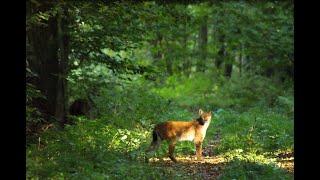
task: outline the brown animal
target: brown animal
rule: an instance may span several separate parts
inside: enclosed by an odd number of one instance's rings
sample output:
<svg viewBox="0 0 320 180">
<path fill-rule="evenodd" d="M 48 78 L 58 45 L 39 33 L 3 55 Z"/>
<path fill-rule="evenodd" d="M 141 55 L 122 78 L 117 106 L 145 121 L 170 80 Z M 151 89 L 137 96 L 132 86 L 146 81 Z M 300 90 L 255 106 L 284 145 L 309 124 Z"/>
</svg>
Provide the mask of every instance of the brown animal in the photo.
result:
<svg viewBox="0 0 320 180">
<path fill-rule="evenodd" d="M 175 146 L 178 141 L 194 141 L 196 148 L 196 155 L 198 160 L 202 160 L 202 143 L 205 137 L 207 129 L 211 121 L 212 114 L 210 110 L 210 112 L 205 112 L 199 108 L 199 115 L 200 117 L 195 120 L 191 121 L 169 121 L 161 123 L 155 126 L 153 133 L 153 140 L 147 152 L 154 151 L 158 148 L 163 140 L 167 140 L 169 143 L 169 158 L 174 162 L 178 162 L 174 156 L 174 152 Z"/>
</svg>

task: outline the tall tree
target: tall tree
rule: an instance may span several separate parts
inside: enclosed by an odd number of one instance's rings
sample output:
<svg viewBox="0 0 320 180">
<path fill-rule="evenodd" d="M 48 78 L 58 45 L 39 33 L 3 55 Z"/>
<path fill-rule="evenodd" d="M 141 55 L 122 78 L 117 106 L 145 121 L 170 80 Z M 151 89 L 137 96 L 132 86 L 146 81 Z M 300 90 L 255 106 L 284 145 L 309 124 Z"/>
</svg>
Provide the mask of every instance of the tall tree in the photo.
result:
<svg viewBox="0 0 320 180">
<path fill-rule="evenodd" d="M 199 33 L 199 48 L 200 58 L 198 61 L 197 66 L 197 70 L 203 72 L 205 71 L 206 67 L 207 50 L 208 36 L 208 16 L 206 15 L 202 17 Z"/>
<path fill-rule="evenodd" d="M 217 69 L 220 69 L 225 57 L 226 53 L 226 36 L 224 30 L 224 23 L 225 11 L 222 6 L 222 3 L 218 3 L 217 6 L 218 7 L 216 11 L 216 24 L 214 24 L 216 34 L 215 32 L 215 34 L 217 41 L 216 43 L 218 47 L 218 51 L 217 56 L 215 59 L 215 67 L 216 65 Z"/>
<path fill-rule="evenodd" d="M 67 83 L 66 78 L 68 74 L 68 66 L 69 46 L 69 42 L 70 38 L 68 32 L 69 19 L 68 10 L 66 5 L 65 5 L 60 8 L 59 9 L 57 13 L 57 38 L 59 50 L 58 53 L 58 72 L 57 91 L 55 116 L 59 122 L 64 123 L 66 122 L 67 108 L 67 96 L 66 92 L 67 88 Z"/>
<path fill-rule="evenodd" d="M 220 47 L 218 51 L 217 57 L 215 61 L 215 64 L 218 69 L 220 69 L 222 64 L 224 60 L 224 58 L 226 54 L 225 35 L 223 34 L 219 34 L 218 43 Z"/>
<path fill-rule="evenodd" d="M 232 74 L 233 67 L 233 63 L 231 62 L 231 58 L 229 57 L 227 57 L 227 61 L 225 61 L 225 66 L 224 73 L 226 77 L 230 78 Z"/>
<path fill-rule="evenodd" d="M 33 50 L 33 58 L 29 58 L 30 67 L 39 77 L 34 84 L 46 97 L 46 101 L 42 103 L 38 102 L 38 108 L 47 115 L 54 117 L 62 123 L 64 123 L 66 114 L 65 109 L 65 87 L 66 85 L 65 78 L 67 66 L 68 54 L 68 46 L 69 40 L 67 35 L 65 34 L 68 23 L 66 14 L 67 10 L 65 4 L 48 2 L 48 1 L 38 3 L 32 2 L 27 2 L 27 21 L 28 19 L 27 37 L 32 50 Z"/>
<path fill-rule="evenodd" d="M 184 31 L 182 45 L 183 43 L 183 50 L 184 54 L 183 52 L 184 57 L 183 62 L 183 71 L 185 74 L 185 75 L 189 76 L 191 71 L 191 61 L 190 63 L 191 59 L 189 56 L 188 41 L 189 34 L 188 29 L 188 18 L 186 15 L 184 18 L 184 27 L 183 29 Z M 185 4 L 185 8 L 187 7 Z"/>
</svg>

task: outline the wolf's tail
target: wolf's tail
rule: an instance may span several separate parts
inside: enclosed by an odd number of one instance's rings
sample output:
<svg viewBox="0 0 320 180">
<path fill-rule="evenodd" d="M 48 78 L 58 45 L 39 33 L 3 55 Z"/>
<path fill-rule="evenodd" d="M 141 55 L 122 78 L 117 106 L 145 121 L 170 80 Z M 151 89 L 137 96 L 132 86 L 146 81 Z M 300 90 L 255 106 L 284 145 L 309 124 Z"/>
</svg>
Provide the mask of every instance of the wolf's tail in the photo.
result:
<svg viewBox="0 0 320 180">
<path fill-rule="evenodd" d="M 152 138 L 153 138 L 151 143 L 149 147 L 146 151 L 145 161 L 148 162 L 149 160 L 147 156 L 148 153 L 152 151 L 154 151 L 159 148 L 161 141 L 161 139 L 159 135 L 156 130 L 153 130 L 152 134 Z"/>
<path fill-rule="evenodd" d="M 150 146 L 147 151 L 150 152 L 148 151 L 153 151 L 159 147 L 160 143 L 160 137 L 156 130 L 153 130 L 152 135 L 152 141 L 150 145 Z"/>
</svg>

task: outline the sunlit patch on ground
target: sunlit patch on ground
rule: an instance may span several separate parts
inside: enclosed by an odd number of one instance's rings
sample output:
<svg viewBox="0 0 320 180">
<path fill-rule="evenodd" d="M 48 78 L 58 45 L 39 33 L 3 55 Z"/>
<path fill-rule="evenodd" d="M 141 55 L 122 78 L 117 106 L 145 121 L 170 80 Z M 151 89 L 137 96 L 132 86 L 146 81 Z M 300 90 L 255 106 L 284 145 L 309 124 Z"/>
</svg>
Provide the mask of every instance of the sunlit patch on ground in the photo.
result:
<svg viewBox="0 0 320 180">
<path fill-rule="evenodd" d="M 178 163 L 177 163 L 172 162 L 169 158 L 151 158 L 150 160 L 150 164 L 154 166 L 161 167 L 165 167 L 172 170 L 173 171 L 180 171 L 185 172 L 188 176 L 195 177 L 200 177 L 204 179 L 217 179 L 222 173 L 224 168 L 227 163 L 227 160 L 221 156 L 210 157 L 206 157 L 201 161 L 197 161 L 194 156 L 189 156 L 185 157 L 176 157 L 177 161 L 178 159 Z M 284 159 L 277 158 L 277 166 L 288 171 L 289 172 L 293 174 L 294 172 L 294 157 L 291 157 L 287 158 L 282 158 Z"/>
<path fill-rule="evenodd" d="M 164 167 L 171 172 L 179 172 L 192 178 L 201 179 L 218 179 L 219 176 L 223 174 L 225 168 L 229 162 L 226 155 L 222 154 L 223 155 L 204 156 L 203 160 L 201 161 L 196 160 L 195 156 L 193 155 L 181 157 L 182 156 L 177 156 L 178 163 L 173 163 L 170 159 L 166 157 L 162 158 L 151 158 L 149 161 L 152 166 L 159 167 Z M 265 156 L 259 155 L 253 156 L 257 161 L 261 161 L 261 163 L 268 163 L 268 161 L 272 162 L 280 168 L 285 170 L 291 174 L 295 173 L 294 172 L 294 157 L 292 152 L 282 152 L 277 154 L 275 158 L 270 159 Z M 208 151 L 209 143 L 208 147 L 203 149 L 204 151 Z M 250 157 L 249 153 L 247 156 Z M 215 144 L 218 142 L 214 143 Z"/>
<path fill-rule="evenodd" d="M 290 159 L 285 159 L 279 160 L 277 164 L 279 167 L 284 169 L 291 173 L 294 173 L 294 158 L 288 158 Z"/>
<path fill-rule="evenodd" d="M 227 160 L 222 156 L 215 156 L 213 150 L 219 143 L 220 141 L 220 134 L 215 134 L 215 140 L 209 141 L 209 142 L 206 147 L 203 148 L 203 160 L 200 161 L 196 159 L 197 158 L 193 155 L 182 157 L 177 156 L 178 163 L 176 163 L 172 162 L 169 158 L 151 158 L 149 161 L 152 165 L 157 166 L 163 167 L 170 168 L 174 171 L 178 171 L 183 172 L 187 175 L 191 177 L 205 179 L 217 179 L 221 174 L 227 162 Z"/>
<path fill-rule="evenodd" d="M 201 161 L 196 160 L 195 157 L 191 156 L 186 156 L 188 157 L 176 157 L 177 161 L 178 159 L 178 163 L 177 163 L 172 162 L 169 158 L 152 158 L 150 159 L 150 163 L 155 166 L 159 166 L 162 167 L 164 166 L 173 170 L 174 171 L 181 171 L 185 172 L 188 176 L 195 177 L 199 177 L 203 179 L 217 179 L 217 178 L 221 173 L 226 163 L 226 161 L 223 157 L 219 156 L 211 157 L 206 157 Z"/>
<path fill-rule="evenodd" d="M 291 173 L 294 173 L 294 157 L 293 152 L 284 152 L 286 153 L 281 153 L 277 155 L 277 164 L 279 167 L 284 169 Z"/>
</svg>

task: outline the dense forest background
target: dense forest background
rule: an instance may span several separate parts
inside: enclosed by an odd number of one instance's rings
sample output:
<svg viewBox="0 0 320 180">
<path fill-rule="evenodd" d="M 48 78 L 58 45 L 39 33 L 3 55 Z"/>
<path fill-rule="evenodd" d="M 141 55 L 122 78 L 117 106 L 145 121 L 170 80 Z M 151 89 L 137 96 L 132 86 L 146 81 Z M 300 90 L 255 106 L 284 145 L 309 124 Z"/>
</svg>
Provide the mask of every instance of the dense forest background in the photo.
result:
<svg viewBox="0 0 320 180">
<path fill-rule="evenodd" d="M 287 1 L 139 1 L 135 2 L 127 1 L 42 1 L 32 0 L 26 2 L 26 73 L 27 79 L 26 90 L 27 179 L 59 178 L 122 179 L 202 178 L 241 179 L 293 179 L 293 66 L 294 62 L 293 49 L 293 1 Z M 194 154 L 195 148 L 191 142 L 180 142 L 175 151 L 184 163 L 175 165 L 160 157 L 166 157 L 167 143 L 156 153 L 153 163 L 146 164 L 143 160 L 144 150 L 149 144 L 151 140 L 150 132 L 154 124 L 170 119 L 189 120 L 196 118 L 198 108 L 214 111 L 214 116 L 206 136 L 204 148 L 205 163 L 198 164 L 188 160 L 189 155 Z"/>
</svg>

